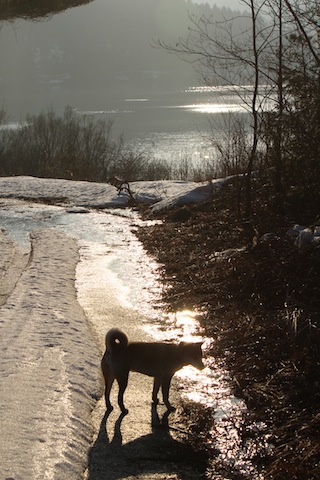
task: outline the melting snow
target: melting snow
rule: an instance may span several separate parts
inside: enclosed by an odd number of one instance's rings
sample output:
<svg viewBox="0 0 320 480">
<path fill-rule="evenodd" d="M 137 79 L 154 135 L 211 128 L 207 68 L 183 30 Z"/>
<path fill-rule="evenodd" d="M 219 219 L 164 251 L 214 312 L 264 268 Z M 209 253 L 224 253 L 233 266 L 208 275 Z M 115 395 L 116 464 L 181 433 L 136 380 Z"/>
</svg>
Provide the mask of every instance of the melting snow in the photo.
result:
<svg viewBox="0 0 320 480">
<path fill-rule="evenodd" d="M 41 224 L 51 227 L 31 231 L 31 252 L 27 252 L 0 230 L 0 271 L 1 279 L 0 298 L 1 302 L 0 329 L 1 362 L 0 401 L 1 429 L 0 454 L 1 460 L 0 477 L 18 480 L 71 479 L 80 477 L 86 466 L 88 450 L 92 440 L 91 410 L 102 391 L 99 367 L 101 354 L 88 324 L 86 316 L 78 302 L 75 281 L 76 266 L 79 260 L 79 245 L 77 239 L 66 234 L 61 225 L 54 225 L 56 207 L 47 207 L 42 213 Z M 129 196 L 125 194 L 118 195 L 116 188 L 111 185 L 29 177 L 1 177 L 0 182 L 0 205 L 3 211 L 2 219 L 11 224 L 10 209 L 17 199 L 50 203 L 63 206 L 66 213 L 77 214 L 79 228 L 73 220 L 75 229 L 82 230 L 79 214 L 86 214 L 92 208 L 122 207 L 128 204 Z M 182 182 L 137 182 L 129 184 L 137 200 L 157 205 L 157 210 L 175 204 L 201 200 L 212 194 L 213 185 Z M 33 217 L 24 218 L 26 210 L 21 207 L 21 215 L 12 228 L 24 228 L 24 234 L 36 224 Z M 36 214 L 38 209 L 29 207 Z M 91 229 L 97 226 L 92 222 Z"/>
</svg>

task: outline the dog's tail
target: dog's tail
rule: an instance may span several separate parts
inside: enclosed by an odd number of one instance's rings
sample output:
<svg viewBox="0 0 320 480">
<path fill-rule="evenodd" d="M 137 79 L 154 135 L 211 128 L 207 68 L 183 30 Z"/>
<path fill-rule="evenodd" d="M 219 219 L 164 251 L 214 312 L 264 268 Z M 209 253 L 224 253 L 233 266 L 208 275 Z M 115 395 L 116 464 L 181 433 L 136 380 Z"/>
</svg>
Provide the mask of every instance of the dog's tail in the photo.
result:
<svg viewBox="0 0 320 480">
<path fill-rule="evenodd" d="M 126 348 L 128 344 L 128 339 L 126 334 L 119 329 L 115 328 L 113 328 L 107 332 L 106 339 L 106 349 L 111 352 L 112 352 L 116 349 L 122 348 Z"/>
</svg>

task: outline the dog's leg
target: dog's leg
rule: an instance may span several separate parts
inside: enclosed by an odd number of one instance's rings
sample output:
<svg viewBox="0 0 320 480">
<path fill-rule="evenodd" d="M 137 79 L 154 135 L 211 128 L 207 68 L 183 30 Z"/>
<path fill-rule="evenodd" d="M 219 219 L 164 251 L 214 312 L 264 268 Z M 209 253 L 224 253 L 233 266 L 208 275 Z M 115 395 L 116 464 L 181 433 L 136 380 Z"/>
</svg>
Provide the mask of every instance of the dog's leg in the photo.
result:
<svg viewBox="0 0 320 480">
<path fill-rule="evenodd" d="M 127 372 L 121 375 L 122 376 L 117 377 L 117 381 L 119 386 L 118 403 L 119 406 L 122 412 L 122 413 L 127 414 L 128 412 L 129 411 L 125 408 L 123 400 L 124 394 L 125 391 L 127 387 L 128 381 L 129 372 Z"/>
<path fill-rule="evenodd" d="M 156 405 L 158 404 L 158 399 L 157 397 L 161 383 L 161 379 L 159 377 L 155 377 L 154 380 L 152 396 L 152 400 L 155 406 Z"/>
<path fill-rule="evenodd" d="M 110 394 L 112 386 L 114 381 L 114 377 L 109 373 L 109 374 L 104 375 L 105 381 L 105 400 L 106 404 L 107 412 L 111 412 L 113 409 L 113 407 L 110 401 Z"/>
<path fill-rule="evenodd" d="M 101 361 L 101 367 L 103 375 L 105 382 L 105 391 L 104 396 L 105 394 L 106 411 L 110 413 L 113 409 L 113 406 L 111 405 L 110 398 L 110 394 L 115 377 L 110 368 L 109 361 L 110 363 L 110 353 L 106 350 Z"/>
<path fill-rule="evenodd" d="M 164 377 L 161 379 L 162 393 L 163 397 L 163 401 L 169 411 L 174 411 L 175 409 L 175 407 L 170 404 L 169 399 L 169 392 L 171 381 L 173 375 L 172 375 L 168 377 Z"/>
<path fill-rule="evenodd" d="M 107 412 L 111 412 L 113 409 L 113 407 L 110 401 L 110 394 L 114 379 L 110 374 L 109 376 L 105 376 L 105 400 Z"/>
</svg>

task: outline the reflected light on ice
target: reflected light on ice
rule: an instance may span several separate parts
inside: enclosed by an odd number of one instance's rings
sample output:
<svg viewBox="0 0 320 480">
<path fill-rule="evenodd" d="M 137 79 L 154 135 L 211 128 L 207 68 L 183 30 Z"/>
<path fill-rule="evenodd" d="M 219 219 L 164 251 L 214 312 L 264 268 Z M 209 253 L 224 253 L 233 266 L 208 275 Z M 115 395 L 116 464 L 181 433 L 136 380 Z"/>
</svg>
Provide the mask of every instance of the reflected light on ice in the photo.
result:
<svg viewBox="0 0 320 480">
<path fill-rule="evenodd" d="M 197 313 L 193 311 L 187 310 L 183 310 L 174 313 L 174 314 L 169 315 L 169 319 L 172 315 L 172 321 L 175 325 L 177 330 L 181 332 L 181 336 L 184 341 L 193 342 L 199 340 Z"/>
</svg>

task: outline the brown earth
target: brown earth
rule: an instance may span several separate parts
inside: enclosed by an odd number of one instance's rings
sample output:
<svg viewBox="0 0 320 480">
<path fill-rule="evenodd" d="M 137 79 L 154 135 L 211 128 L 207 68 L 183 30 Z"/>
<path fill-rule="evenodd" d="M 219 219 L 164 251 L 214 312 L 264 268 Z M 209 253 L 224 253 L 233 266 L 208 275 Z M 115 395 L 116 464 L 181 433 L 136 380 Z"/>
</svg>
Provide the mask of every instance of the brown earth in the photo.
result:
<svg viewBox="0 0 320 480">
<path fill-rule="evenodd" d="M 201 204 L 176 208 L 157 216 L 163 220 L 160 224 L 141 228 L 138 234 L 148 251 L 164 266 L 163 282 L 165 299 L 170 309 L 195 308 L 202 312 L 202 327 L 207 337 L 214 339 L 210 354 L 222 360 L 231 373 L 235 394 L 245 400 L 251 415 L 266 424 L 271 452 L 258 454 L 253 459 L 259 467 L 263 478 L 279 480 L 286 479 L 315 480 L 320 478 L 320 382 L 319 378 L 320 352 L 320 247 L 298 250 L 285 233 L 294 222 L 310 226 L 316 219 L 318 202 L 308 202 L 308 209 L 303 208 L 306 199 L 292 196 L 285 206 L 286 214 L 277 215 L 273 206 L 274 201 L 270 188 L 259 180 L 254 180 L 254 215 L 250 221 L 244 221 L 239 214 L 240 180 L 234 179 L 225 184 L 214 198 Z M 197 420 L 207 426 L 212 414 L 203 411 Z M 248 425 L 242 425 L 243 437 L 250 436 Z M 215 451 L 212 446 L 211 468 L 215 468 Z M 230 474 L 226 478 L 239 478 Z"/>
</svg>

